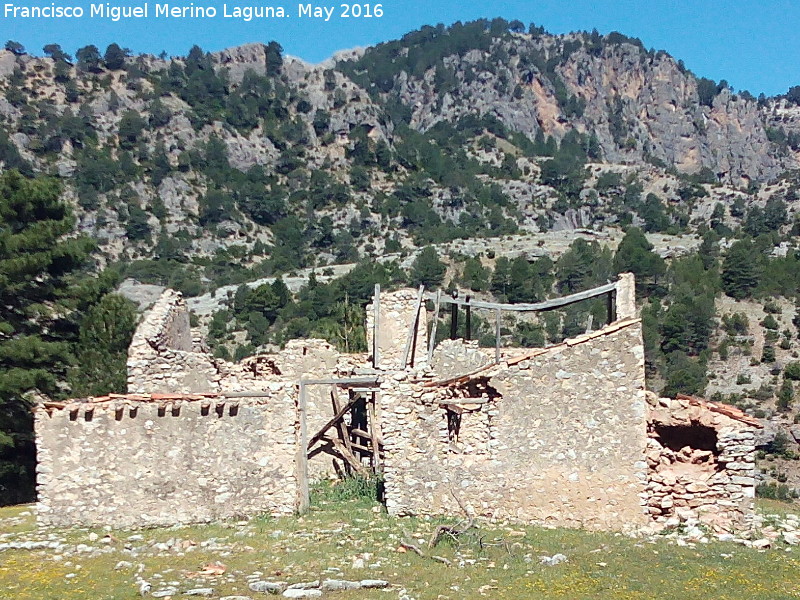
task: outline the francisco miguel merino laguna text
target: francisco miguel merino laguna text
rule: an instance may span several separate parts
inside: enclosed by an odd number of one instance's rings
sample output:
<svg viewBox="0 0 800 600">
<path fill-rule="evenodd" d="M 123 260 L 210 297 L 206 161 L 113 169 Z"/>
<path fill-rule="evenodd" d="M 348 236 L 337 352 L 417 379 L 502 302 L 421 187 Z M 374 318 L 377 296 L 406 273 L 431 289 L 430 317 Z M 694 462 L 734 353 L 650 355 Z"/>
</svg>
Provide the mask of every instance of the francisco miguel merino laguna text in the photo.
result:
<svg viewBox="0 0 800 600">
<path fill-rule="evenodd" d="M 183 18 L 202 19 L 215 18 L 219 16 L 250 21 L 255 18 L 281 18 L 290 16 L 284 6 L 247 6 L 223 4 L 221 11 L 213 6 L 196 6 L 192 3 L 176 5 L 154 3 L 152 11 L 149 3 L 144 3 L 137 6 L 124 6 L 107 3 L 91 3 L 87 9 L 80 6 L 63 6 L 53 3 L 43 6 L 28 6 L 5 3 L 3 7 L 3 18 L 81 18 L 85 16 L 116 21 L 134 18 Z M 381 17 L 383 12 L 381 4 L 347 5 L 341 5 L 342 17 Z M 308 4 L 297 4 L 297 17 L 330 20 L 335 10 L 334 6 L 324 6 Z"/>
</svg>

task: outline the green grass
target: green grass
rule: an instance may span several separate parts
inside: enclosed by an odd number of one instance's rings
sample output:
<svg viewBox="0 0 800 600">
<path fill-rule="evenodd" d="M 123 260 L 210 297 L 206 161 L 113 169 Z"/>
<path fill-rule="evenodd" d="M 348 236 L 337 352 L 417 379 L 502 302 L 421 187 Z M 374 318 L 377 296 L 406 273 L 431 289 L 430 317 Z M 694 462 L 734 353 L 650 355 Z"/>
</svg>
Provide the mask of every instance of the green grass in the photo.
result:
<svg viewBox="0 0 800 600">
<path fill-rule="evenodd" d="M 388 517 L 380 505 L 366 499 L 364 493 L 332 488 L 318 489 L 310 513 L 300 518 L 257 517 L 244 524 L 231 523 L 134 531 L 113 531 L 112 544 L 88 541 L 90 532 L 106 535 L 99 529 L 39 529 L 34 525 L 30 507 L 0 508 L 0 542 L 55 538 L 71 545 L 86 544 L 107 550 L 100 556 L 75 555 L 56 558 L 52 550 L 12 550 L 0 552 L 0 598 L 20 600 L 125 599 L 139 598 L 135 581 L 138 564 L 143 565 L 142 576 L 159 589 L 158 581 L 175 581 L 181 593 L 193 587 L 214 587 L 214 599 L 227 595 L 263 596 L 247 590 L 247 576 L 260 571 L 263 579 L 293 583 L 327 577 L 350 579 L 376 578 L 391 581 L 390 591 L 330 592 L 326 597 L 343 599 L 398 598 L 402 588 L 415 600 L 475 598 L 585 599 L 734 600 L 772 600 L 800 598 L 800 548 L 759 551 L 724 542 L 680 548 L 663 539 L 651 541 L 612 534 L 482 523 L 461 538 L 427 550 L 426 543 L 442 520 Z M 228 569 L 223 576 L 207 578 L 187 576 L 209 562 L 223 562 Z M 426 551 L 452 561 L 452 566 L 412 553 L 398 551 L 401 541 L 410 541 Z M 566 554 L 568 562 L 552 567 L 539 565 L 539 555 Z M 123 550 L 128 536 L 139 533 L 145 540 L 131 543 L 143 549 L 134 558 Z M 178 548 L 159 553 L 152 543 L 179 539 Z M 133 563 L 133 568 L 113 569 L 121 559 Z M 217 546 L 201 546 L 215 537 Z M 181 549 L 192 541 L 194 550 Z M 764 504 L 770 513 L 774 503 Z M 366 568 L 356 568 L 361 560 Z"/>
</svg>

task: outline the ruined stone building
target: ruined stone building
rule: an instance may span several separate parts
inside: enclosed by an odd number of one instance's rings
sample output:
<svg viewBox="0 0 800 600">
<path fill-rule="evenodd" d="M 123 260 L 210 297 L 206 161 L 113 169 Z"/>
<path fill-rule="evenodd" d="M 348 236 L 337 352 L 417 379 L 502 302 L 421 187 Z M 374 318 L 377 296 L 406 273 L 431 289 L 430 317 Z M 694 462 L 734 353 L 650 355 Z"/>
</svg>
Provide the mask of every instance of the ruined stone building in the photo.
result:
<svg viewBox="0 0 800 600">
<path fill-rule="evenodd" d="M 720 531 L 745 527 L 752 512 L 756 421 L 735 408 L 691 398 L 660 399 L 645 390 L 642 329 L 635 312 L 633 277 L 625 274 L 616 282 L 560 300 L 533 305 L 500 305 L 436 296 L 435 317 L 443 304 L 455 311 L 490 310 L 497 315 L 498 346 L 489 350 L 465 340 L 447 340 L 433 347 L 423 289 L 377 294 L 366 312 L 370 354 L 342 354 L 320 340 L 294 340 L 284 350 L 233 363 L 213 358 L 190 330 L 187 306 L 178 292 L 166 291 L 139 325 L 128 353 L 129 394 L 37 405 L 39 519 L 52 524 L 166 525 L 265 513 L 290 514 L 307 508 L 309 482 L 332 472 L 382 472 L 387 510 L 394 515 L 463 514 L 561 526 L 609 530 L 652 530 L 697 518 Z M 544 349 L 499 348 L 500 310 L 544 310 L 596 296 L 607 296 L 610 317 L 607 326 Z"/>
</svg>

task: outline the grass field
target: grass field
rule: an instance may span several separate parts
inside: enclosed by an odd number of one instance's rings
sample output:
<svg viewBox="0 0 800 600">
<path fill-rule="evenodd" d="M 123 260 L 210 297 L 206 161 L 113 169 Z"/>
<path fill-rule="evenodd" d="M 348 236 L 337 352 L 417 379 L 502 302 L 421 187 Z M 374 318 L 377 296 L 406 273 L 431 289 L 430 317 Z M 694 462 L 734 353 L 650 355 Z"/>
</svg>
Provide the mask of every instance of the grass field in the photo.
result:
<svg viewBox="0 0 800 600">
<path fill-rule="evenodd" d="M 8 549 L 0 551 L 0 598 L 19 600 L 125 599 L 139 597 L 137 578 L 149 581 L 154 593 L 172 586 L 179 591 L 172 598 L 188 598 L 183 592 L 193 588 L 213 588 L 212 598 L 236 595 L 257 598 L 266 595 L 248 590 L 248 582 L 261 580 L 293 583 L 318 579 L 383 579 L 391 582 L 388 589 L 325 593 L 325 597 L 343 599 L 391 598 L 425 600 L 468 598 L 548 599 L 773 600 L 800 598 L 800 548 L 779 547 L 761 551 L 721 542 L 681 547 L 666 539 L 647 540 L 570 530 L 479 523 L 456 540 L 446 540 L 429 550 L 427 545 L 433 531 L 445 521 L 388 517 L 379 505 L 360 499 L 347 499 L 329 489 L 318 496 L 310 513 L 301 518 L 259 518 L 248 521 L 189 527 L 133 531 L 90 529 L 38 529 L 30 507 L 0 508 L 0 544 L 48 540 L 57 549 Z M 568 561 L 554 566 L 543 566 L 538 559 L 558 553 L 566 554 Z M 223 563 L 225 573 L 206 577 L 198 573 L 208 563 Z M 400 548 L 403 541 L 419 546 L 428 556 L 423 557 Z M 789 513 L 786 505 L 766 503 L 761 510 Z M 451 562 L 449 566 L 429 556 L 434 554 Z"/>
</svg>

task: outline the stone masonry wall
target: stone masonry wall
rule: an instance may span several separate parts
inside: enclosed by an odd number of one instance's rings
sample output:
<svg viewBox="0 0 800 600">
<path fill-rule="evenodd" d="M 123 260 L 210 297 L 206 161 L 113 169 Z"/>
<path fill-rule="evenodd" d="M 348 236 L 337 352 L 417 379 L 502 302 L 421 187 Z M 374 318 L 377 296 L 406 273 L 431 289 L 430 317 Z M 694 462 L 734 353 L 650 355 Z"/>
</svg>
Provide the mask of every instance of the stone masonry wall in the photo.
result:
<svg viewBox="0 0 800 600">
<path fill-rule="evenodd" d="M 386 503 L 390 514 L 461 514 L 462 506 L 475 515 L 562 526 L 622 530 L 639 528 L 649 522 L 641 503 L 648 475 L 645 454 L 647 445 L 643 350 L 640 321 L 630 320 L 577 343 L 543 350 L 518 364 L 496 367 L 474 381 L 460 405 L 441 406 L 452 389 L 405 381 L 399 373 L 383 383 L 381 397 Z"/>
<path fill-rule="evenodd" d="M 403 289 L 389 293 L 380 293 L 379 336 L 380 359 L 378 367 L 382 370 L 392 370 L 400 368 L 407 343 L 408 336 L 415 314 L 418 291 L 411 289 Z M 427 313 L 423 304 L 419 312 L 419 319 L 417 323 L 415 343 L 409 357 L 409 362 L 418 367 L 424 365 L 427 361 L 428 342 L 427 329 Z M 373 339 L 374 307 L 371 302 L 366 309 L 366 328 L 368 348 L 372 349 Z"/>
<path fill-rule="evenodd" d="M 313 339 L 290 340 L 280 352 L 255 356 L 236 363 L 214 358 L 206 351 L 198 340 L 193 340 L 190 328 L 188 307 L 181 294 L 167 289 L 147 314 L 135 333 L 128 355 L 128 392 L 144 394 L 153 393 L 258 392 L 267 389 L 271 383 L 290 381 L 295 383 L 304 378 L 328 378 L 337 376 L 342 369 L 347 376 L 352 368 L 334 347 L 326 341 Z M 309 386 L 307 398 L 307 428 L 313 434 L 333 415 L 329 386 Z M 310 476 L 315 479 L 334 472 L 332 455 L 315 452 L 309 463 Z"/>
<path fill-rule="evenodd" d="M 275 515 L 291 515 L 297 506 L 297 485 L 295 459 L 297 436 L 295 385 L 273 383 L 270 397 L 257 400 L 179 400 L 163 403 L 138 401 L 132 398 L 100 403 L 75 402 L 60 410 L 37 408 L 35 416 L 38 456 L 38 515 L 42 525 L 110 525 L 114 527 L 151 526 L 207 521 L 268 512 Z"/>
</svg>

